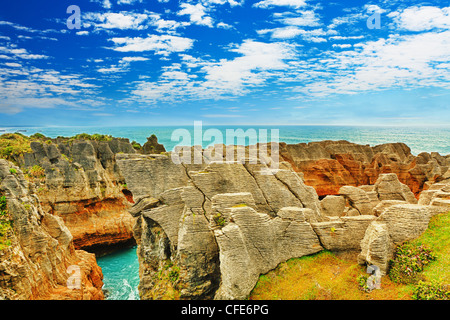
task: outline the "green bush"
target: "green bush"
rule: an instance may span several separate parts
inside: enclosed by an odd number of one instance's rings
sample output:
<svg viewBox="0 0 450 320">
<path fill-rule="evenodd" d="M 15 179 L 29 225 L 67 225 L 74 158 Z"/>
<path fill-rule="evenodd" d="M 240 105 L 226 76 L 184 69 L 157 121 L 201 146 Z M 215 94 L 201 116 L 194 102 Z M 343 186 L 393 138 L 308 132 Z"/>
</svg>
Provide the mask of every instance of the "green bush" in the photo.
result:
<svg viewBox="0 0 450 320">
<path fill-rule="evenodd" d="M 437 259 L 432 250 L 423 245 L 416 245 L 408 243 L 405 243 L 398 247 L 397 248 L 393 258 L 390 263 L 389 277 L 393 282 L 405 284 L 417 283 L 419 280 L 419 274 L 428 263 Z"/>
<path fill-rule="evenodd" d="M 357 277 L 358 287 L 360 290 L 366 292 L 370 292 L 370 290 L 367 284 L 367 281 L 369 276 L 367 275 L 362 275 L 362 274 Z"/>
<path fill-rule="evenodd" d="M 428 283 L 427 282 L 419 281 L 419 283 L 415 286 L 413 294 L 413 299 L 418 300 L 450 300 L 450 292 L 448 286 L 443 284 L 436 281 L 432 281 Z"/>
<path fill-rule="evenodd" d="M 225 224 L 226 220 L 221 213 L 217 213 L 214 217 L 213 215 L 213 219 L 218 226 L 223 227 Z"/>
<path fill-rule="evenodd" d="M 35 165 L 29 170 L 29 174 L 33 177 L 37 178 L 41 178 L 45 177 L 45 171 L 41 166 L 37 165 Z"/>
<path fill-rule="evenodd" d="M 86 133 L 80 133 L 82 134 L 75 135 L 73 138 L 73 139 L 78 140 L 87 140 L 104 141 L 110 141 L 114 138 L 110 135 L 96 134 L 90 135 Z"/>
<path fill-rule="evenodd" d="M 1 250 L 6 247 L 11 245 L 10 232 L 11 234 L 12 226 L 12 221 L 9 220 L 7 209 L 7 202 L 5 197 L 1 195 L 0 200 L 0 250 Z"/>
<path fill-rule="evenodd" d="M 11 174 L 17 174 L 17 170 L 13 168 L 10 168 L 9 170 Z"/>
</svg>

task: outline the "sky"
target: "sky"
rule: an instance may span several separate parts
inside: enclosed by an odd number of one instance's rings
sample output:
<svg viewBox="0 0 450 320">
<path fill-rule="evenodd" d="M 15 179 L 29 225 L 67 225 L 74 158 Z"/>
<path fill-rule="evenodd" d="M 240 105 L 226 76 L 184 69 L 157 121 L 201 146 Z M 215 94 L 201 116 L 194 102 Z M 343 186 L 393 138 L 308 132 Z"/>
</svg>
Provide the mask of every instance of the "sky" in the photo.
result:
<svg viewBox="0 0 450 320">
<path fill-rule="evenodd" d="M 417 125 L 436 126 L 450 124 L 450 7 L 448 1 L 407 1 L 389 0 L 375 1 L 345 0 L 328 1 L 296 0 L 62 0 L 43 1 L 16 0 L 0 2 L 0 126 L 76 126 L 189 125 L 198 120 L 206 124 L 365 125 Z M 67 9 L 74 5 L 80 12 Z"/>
</svg>

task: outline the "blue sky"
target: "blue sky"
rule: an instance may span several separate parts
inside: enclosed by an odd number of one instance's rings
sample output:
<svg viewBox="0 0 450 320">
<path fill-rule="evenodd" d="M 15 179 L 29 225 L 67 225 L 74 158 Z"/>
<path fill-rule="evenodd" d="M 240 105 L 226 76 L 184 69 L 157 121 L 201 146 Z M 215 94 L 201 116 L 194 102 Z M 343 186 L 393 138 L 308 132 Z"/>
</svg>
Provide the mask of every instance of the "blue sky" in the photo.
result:
<svg viewBox="0 0 450 320">
<path fill-rule="evenodd" d="M 226 0 L 67 0 L 40 1 L 17 0 L 1 2 L 0 7 L 0 126 L 21 125 L 52 126 L 115 125 L 188 125 L 200 120 L 207 124 L 283 124 L 370 125 L 448 125 L 450 118 L 450 7 L 447 1 L 392 1 Z M 68 29 L 69 5 L 77 5 L 80 9 L 81 29 Z M 380 28 L 369 28 L 366 21 L 376 13 L 380 18 Z"/>
</svg>

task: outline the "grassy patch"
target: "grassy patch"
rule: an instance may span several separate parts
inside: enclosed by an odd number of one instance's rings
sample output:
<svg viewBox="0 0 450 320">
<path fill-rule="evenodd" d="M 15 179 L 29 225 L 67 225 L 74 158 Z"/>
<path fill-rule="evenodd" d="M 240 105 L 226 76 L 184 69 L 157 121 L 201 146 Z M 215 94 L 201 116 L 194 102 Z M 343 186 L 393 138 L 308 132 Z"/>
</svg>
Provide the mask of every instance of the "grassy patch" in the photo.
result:
<svg viewBox="0 0 450 320">
<path fill-rule="evenodd" d="M 0 250 L 4 250 L 3 249 L 10 246 L 11 244 L 12 221 L 10 219 L 9 215 L 7 211 L 7 204 L 5 196 L 1 196 L 0 199 Z"/>
<path fill-rule="evenodd" d="M 432 281 L 434 280 L 450 284 L 450 212 L 448 213 L 434 216 L 430 221 L 429 228 L 417 239 L 411 242 L 412 244 L 419 245 L 425 245 L 431 249 L 436 256 L 436 260 L 425 266 L 422 274 L 427 280 Z"/>
<path fill-rule="evenodd" d="M 436 260 L 436 257 L 431 249 L 424 244 L 419 244 L 407 242 L 397 247 L 395 254 L 394 259 L 390 261 L 390 265 L 389 276 L 391 280 L 397 283 L 409 284 L 416 283 L 421 279 L 422 275 L 421 273 L 426 265 L 427 265 L 432 261 Z"/>
<path fill-rule="evenodd" d="M 348 260 L 339 258 L 334 254 L 328 251 L 323 251 L 313 255 L 291 260 L 281 264 L 274 270 L 265 275 L 261 276 L 258 283 L 250 295 L 250 299 L 255 300 L 274 300 L 278 299 L 285 300 L 379 300 L 408 299 L 411 293 L 411 288 L 398 288 L 401 286 L 394 283 L 387 277 L 382 278 L 380 290 L 374 290 L 369 293 L 360 289 L 360 282 L 362 278 L 367 276 L 365 267 L 356 264 L 353 259 Z"/>
<path fill-rule="evenodd" d="M 30 145 L 30 138 L 18 133 L 8 133 L 0 136 L 0 157 L 10 161 L 16 162 L 16 159 L 25 153 L 32 151 Z"/>
<path fill-rule="evenodd" d="M 368 276 L 365 267 L 357 264 L 355 258 L 345 259 L 326 251 L 281 263 L 275 270 L 261 276 L 249 298 L 253 300 L 306 300 L 310 299 L 319 300 L 400 300 L 423 299 L 446 299 L 450 296 L 448 292 L 450 280 L 450 213 L 435 216 L 431 220 L 428 229 L 416 240 L 410 242 L 402 248 L 404 255 L 414 258 L 410 261 L 420 274 L 418 283 L 412 284 L 397 283 L 391 280 L 389 276 L 383 276 L 381 280 L 381 289 L 365 290 Z M 428 254 L 433 253 L 433 260 Z"/>
</svg>

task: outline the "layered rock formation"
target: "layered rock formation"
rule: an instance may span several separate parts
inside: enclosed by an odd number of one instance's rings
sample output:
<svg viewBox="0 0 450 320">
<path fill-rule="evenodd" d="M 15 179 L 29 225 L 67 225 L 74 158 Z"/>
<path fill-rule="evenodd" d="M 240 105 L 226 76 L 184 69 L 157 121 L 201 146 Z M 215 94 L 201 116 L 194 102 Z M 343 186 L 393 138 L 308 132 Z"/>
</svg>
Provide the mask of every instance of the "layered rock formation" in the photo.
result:
<svg viewBox="0 0 450 320">
<path fill-rule="evenodd" d="M 10 221 L 11 229 L 2 234 L 3 243 L 0 252 L 0 299 L 27 300 L 52 299 L 61 299 L 82 300 L 103 299 L 102 286 L 102 273 L 96 262 L 95 255 L 81 250 L 75 250 L 72 236 L 60 217 L 47 213 L 41 208 L 39 200 L 20 169 L 5 160 L 0 159 L 0 195 L 6 198 L 7 208 L 5 217 Z"/>
<path fill-rule="evenodd" d="M 361 252 L 358 259 L 361 264 L 373 264 L 379 267 L 382 274 L 386 274 L 389 266 L 389 260 L 393 258 L 394 251 L 395 247 L 405 241 L 412 240 L 420 236 L 427 229 L 431 217 L 437 214 L 446 213 L 450 211 L 450 179 L 430 186 L 430 192 L 423 193 L 419 199 L 418 204 L 405 204 L 392 203 L 381 210 L 379 217 L 370 224 L 361 243 Z"/>
<path fill-rule="evenodd" d="M 131 212 L 137 219 L 134 231 L 138 246 L 141 281 L 139 287 L 141 299 L 163 299 L 168 286 L 176 292 L 181 299 L 199 299 L 216 298 L 233 299 L 246 297 L 255 284 L 260 274 L 267 272 L 283 261 L 322 250 L 319 239 L 311 227 L 311 222 L 321 221 L 320 204 L 314 188 L 305 185 L 301 177 L 289 168 L 288 164 L 281 164 L 282 169 L 273 174 L 266 174 L 267 165 L 235 162 L 202 164 L 174 164 L 170 156 L 117 155 L 117 161 L 130 189 L 136 197 L 136 203 Z M 175 281 L 164 284 L 165 290 L 161 288 L 161 274 L 165 271 L 178 275 Z"/>
<path fill-rule="evenodd" d="M 430 215 L 448 210 L 446 183 L 440 190 L 429 179 L 426 185 L 429 189 L 419 201 L 427 204 L 419 204 L 414 194 L 407 185 L 401 182 L 397 173 L 384 174 L 374 169 L 370 178 L 345 187 L 344 180 L 333 186 L 339 189 L 320 200 L 316 191 L 303 180 L 303 174 L 294 172 L 289 160 L 280 162 L 278 170 L 269 170 L 269 162 L 259 163 L 248 157 L 239 161 L 222 161 L 228 153 L 219 147 L 217 152 L 192 148 L 186 161 L 196 157 L 205 160 L 194 164 L 177 164 L 172 152 L 165 155 L 116 155 L 117 162 L 136 201 L 130 212 L 136 219 L 134 234 L 137 241 L 140 264 L 140 294 L 142 299 L 180 298 L 185 299 L 242 299 L 247 297 L 261 275 L 276 267 L 281 262 L 323 250 L 360 252 L 359 263 L 379 264 L 382 269 L 396 243 L 416 237 L 427 228 Z M 411 156 L 401 143 L 368 150 L 365 146 L 354 147 L 352 158 L 365 163 L 374 157 L 380 159 L 397 152 L 399 162 L 404 164 Z M 325 142 L 330 151 L 334 148 L 332 143 Z M 232 151 L 236 153 L 240 148 L 235 146 Z M 337 143 L 338 150 L 342 143 Z"/>
<path fill-rule="evenodd" d="M 133 199 L 116 164 L 115 155 L 121 153 L 136 153 L 127 139 L 113 139 L 109 141 L 75 140 L 60 138 L 41 142 L 37 141 L 31 142 L 32 152 L 25 153 L 21 162 L 21 166 L 29 179 L 33 181 L 44 211 L 49 212 L 62 218 L 74 238 L 74 247 L 94 250 L 99 246 L 111 245 L 133 241 L 132 230 L 133 221 L 127 211 L 131 206 Z"/>
<path fill-rule="evenodd" d="M 401 182 L 407 185 L 417 198 L 421 191 L 427 189 L 428 185 L 450 177 L 450 156 L 443 157 L 437 153 L 422 153 L 416 156 L 412 155 L 409 147 L 402 143 L 392 143 L 375 146 L 353 144 L 347 141 L 323 141 L 319 142 L 292 144 L 280 143 L 280 155 L 282 160 L 290 162 L 295 171 L 304 173 L 305 184 L 315 188 L 319 196 L 336 195 L 343 186 L 350 186 L 373 185 L 382 173 L 395 173 Z"/>
</svg>

